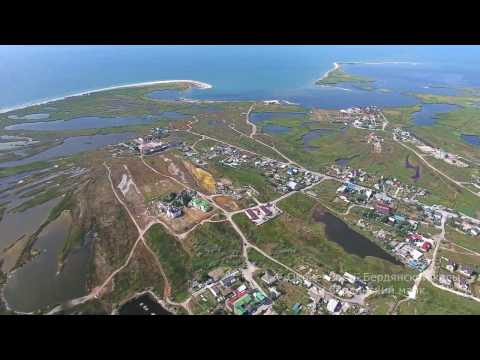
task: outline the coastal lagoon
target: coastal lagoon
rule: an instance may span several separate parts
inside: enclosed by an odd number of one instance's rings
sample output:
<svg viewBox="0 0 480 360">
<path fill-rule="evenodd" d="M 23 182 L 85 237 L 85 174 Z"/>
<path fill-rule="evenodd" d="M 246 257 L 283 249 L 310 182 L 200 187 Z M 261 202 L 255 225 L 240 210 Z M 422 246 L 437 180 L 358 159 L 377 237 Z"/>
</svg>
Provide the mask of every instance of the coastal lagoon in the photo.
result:
<svg viewBox="0 0 480 360">
<path fill-rule="evenodd" d="M 32 122 L 16 124 L 5 127 L 5 130 L 11 131 L 15 130 L 38 131 L 56 131 L 79 130 L 117 127 L 130 125 L 149 124 L 159 120 L 161 118 L 166 118 L 169 120 L 182 120 L 188 118 L 188 115 L 173 111 L 168 111 L 155 115 L 148 115 L 144 117 L 90 117 L 81 117 L 68 120 L 60 120 L 40 122 Z"/>
<path fill-rule="evenodd" d="M 50 160 L 55 158 L 69 156 L 85 151 L 98 149 L 107 145 L 114 144 L 125 141 L 133 137 L 134 133 L 113 133 L 113 134 L 71 137 L 64 140 L 62 144 L 50 148 L 35 155 L 19 160 L 0 163 L 0 168 L 5 168 L 29 164 L 38 161 Z"/>
<path fill-rule="evenodd" d="M 446 113 L 459 109 L 459 106 L 455 105 L 447 104 L 422 104 L 421 110 L 413 114 L 412 119 L 413 123 L 418 126 L 430 126 L 434 125 L 440 115 Z"/>
<path fill-rule="evenodd" d="M 478 147 L 480 147 L 480 136 L 476 135 L 470 135 L 462 134 L 462 139 L 468 143 L 469 144 Z"/>
<path fill-rule="evenodd" d="M 28 312 L 39 310 L 53 304 L 59 303 L 85 295 L 86 291 L 86 278 L 89 253 L 87 246 L 71 254 L 62 272 L 58 274 L 58 254 L 64 244 L 70 225 L 70 215 L 65 213 L 46 227 L 39 235 L 38 239 L 35 243 L 34 248 L 40 251 L 40 254 L 14 272 L 8 280 L 4 290 L 4 295 L 10 307 L 15 311 Z"/>
<path fill-rule="evenodd" d="M 412 61 L 398 62 L 367 61 L 364 63 L 342 64 L 343 69 L 350 74 L 365 77 L 374 81 L 369 84 L 376 90 L 385 89 L 397 95 L 407 92 L 426 93 L 441 95 L 459 95 L 461 92 L 460 87 L 464 86 L 468 86 L 468 83 L 456 68 L 448 67 L 443 64 L 431 62 L 417 62 L 413 59 Z"/>
</svg>

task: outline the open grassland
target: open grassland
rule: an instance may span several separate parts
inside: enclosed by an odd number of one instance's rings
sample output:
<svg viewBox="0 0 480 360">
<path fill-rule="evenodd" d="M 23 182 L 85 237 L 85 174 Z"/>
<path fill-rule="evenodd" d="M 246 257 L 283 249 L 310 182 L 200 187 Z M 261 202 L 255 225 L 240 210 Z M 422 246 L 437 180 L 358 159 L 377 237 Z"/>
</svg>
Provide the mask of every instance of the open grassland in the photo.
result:
<svg viewBox="0 0 480 360">
<path fill-rule="evenodd" d="M 480 252 L 480 237 L 468 235 L 457 230 L 449 226 L 446 226 L 445 238 L 450 241 L 461 246 L 474 251 Z"/>
<path fill-rule="evenodd" d="M 425 280 L 422 280 L 419 287 L 417 297 L 415 300 L 410 300 L 401 304 L 398 309 L 398 313 L 401 315 L 465 315 L 480 314 L 480 303 L 469 299 L 464 298 L 435 287 Z"/>
<path fill-rule="evenodd" d="M 221 266 L 225 267 L 234 268 L 240 265 L 243 261 L 241 253 L 241 240 L 229 223 L 222 222 L 216 223 L 206 223 L 193 232 L 187 240 L 186 247 L 192 255 L 192 269 L 198 278 L 205 280 L 208 272 L 213 269 Z"/>
<path fill-rule="evenodd" d="M 363 147 L 362 140 L 355 135 L 357 129 L 342 129 L 341 127 L 330 124 L 326 125 L 315 121 L 306 121 L 297 118 L 283 119 L 270 119 L 265 125 L 277 125 L 289 127 L 290 131 L 284 134 L 276 134 L 270 138 L 277 149 L 296 162 L 312 170 L 318 170 L 340 158 L 349 158 L 354 157 Z M 319 138 L 310 140 L 306 145 L 303 137 L 310 131 L 324 128 L 324 132 Z M 350 146 L 344 146 L 346 142 Z"/>
<path fill-rule="evenodd" d="M 146 289 L 151 289 L 158 297 L 163 297 L 164 283 L 161 273 L 156 265 L 155 260 L 142 244 L 139 246 L 131 260 L 127 266 L 115 276 L 113 283 L 114 283 L 112 291 L 105 295 L 101 300 L 108 306 L 114 307 L 127 300 Z"/>
<path fill-rule="evenodd" d="M 146 235 L 147 242 L 157 256 L 164 269 L 167 278 L 172 289 L 172 300 L 179 301 L 185 300 L 188 295 L 189 282 L 192 278 L 192 269 L 189 255 L 182 247 L 180 243 L 171 235 L 165 231 L 161 225 L 157 224 L 150 228 Z"/>
<path fill-rule="evenodd" d="M 461 250 L 457 248 L 455 251 L 452 251 L 441 248 L 438 252 L 439 258 L 444 257 L 450 260 L 454 261 L 458 264 L 468 265 L 476 268 L 480 268 L 480 256 L 475 255 L 465 252 L 461 252 Z"/>
<path fill-rule="evenodd" d="M 172 298 L 179 301 L 185 300 L 188 295 L 189 282 L 194 278 L 205 280 L 209 271 L 220 266 L 230 268 L 238 267 L 243 261 L 241 254 L 241 241 L 231 226 L 225 223 L 206 223 L 189 235 L 183 244 L 165 231 L 161 225 L 153 225 L 147 233 L 147 240 L 163 267 L 172 288 Z"/>
<path fill-rule="evenodd" d="M 301 304 L 302 308 L 299 314 L 306 314 L 305 310 L 307 304 L 311 302 L 309 297 L 308 292 L 303 286 L 297 286 L 285 281 L 280 281 L 276 287 L 278 291 L 283 295 L 274 303 L 273 308 L 278 314 L 295 315 L 292 307 L 296 304 Z"/>
<path fill-rule="evenodd" d="M 348 204 L 336 196 L 336 192 L 337 188 L 341 185 L 341 182 L 334 180 L 329 179 L 323 181 L 319 184 L 311 188 L 311 191 L 315 193 L 319 200 L 324 204 L 340 213 L 344 213 L 348 208 Z"/>
<path fill-rule="evenodd" d="M 480 99 L 475 96 L 463 96 L 441 95 L 430 94 L 418 93 L 408 93 L 408 94 L 416 97 L 424 103 L 429 104 L 433 104 L 437 103 L 457 105 L 461 106 L 466 107 L 474 105 Z"/>
<path fill-rule="evenodd" d="M 228 144 L 277 160 L 284 160 L 276 152 L 248 137 L 251 131 L 251 127 L 245 122 L 246 115 L 239 113 L 240 118 L 233 125 L 236 130 L 240 131 L 240 134 L 231 128 L 232 123 L 222 118 L 218 120 L 225 120 L 225 125 L 214 122 L 214 120 L 210 114 L 202 120 L 199 116 L 199 121 L 193 125 L 193 130 L 198 133 L 204 134 L 211 137 L 222 141 Z M 239 124 L 243 124 L 240 128 Z M 245 109 L 246 112 L 249 109 Z"/>
<path fill-rule="evenodd" d="M 389 315 L 393 309 L 398 300 L 394 295 L 380 294 L 378 295 L 373 295 L 369 297 L 366 301 L 367 305 L 371 310 L 373 315 Z"/>
<path fill-rule="evenodd" d="M 193 297 L 189 304 L 189 305 L 194 315 L 208 315 L 212 313 L 211 311 L 218 305 L 218 302 L 210 291 L 204 291 L 201 296 Z"/>
<path fill-rule="evenodd" d="M 414 113 L 421 110 L 421 105 L 416 105 L 412 106 L 407 106 L 392 108 L 387 108 L 383 109 L 383 113 L 389 122 L 389 128 L 402 127 L 400 128 L 407 127 L 411 127 L 413 124 L 411 120 Z"/>
</svg>

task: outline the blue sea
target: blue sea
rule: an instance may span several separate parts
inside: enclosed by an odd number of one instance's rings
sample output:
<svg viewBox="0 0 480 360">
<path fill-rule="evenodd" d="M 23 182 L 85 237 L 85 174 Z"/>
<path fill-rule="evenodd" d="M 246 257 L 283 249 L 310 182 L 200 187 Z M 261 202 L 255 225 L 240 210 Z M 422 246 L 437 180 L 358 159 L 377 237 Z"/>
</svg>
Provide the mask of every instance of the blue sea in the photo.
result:
<svg viewBox="0 0 480 360">
<path fill-rule="evenodd" d="M 189 79 L 203 81 L 212 84 L 214 89 L 192 92 L 195 97 L 207 99 L 282 99 L 300 103 L 304 105 L 337 108 L 349 103 L 360 105 L 370 103 L 381 105 L 398 105 L 415 103 L 416 99 L 400 94 L 412 84 L 419 89 L 429 85 L 480 86 L 480 74 L 478 67 L 480 56 L 480 46 L 0 46 L 0 108 L 7 108 L 27 103 L 115 85 L 166 79 Z M 376 88 L 393 87 L 395 91 L 387 93 L 322 88 L 314 85 L 315 81 L 331 68 L 334 61 L 351 61 L 374 62 L 391 61 L 416 62 L 416 66 L 403 65 L 393 70 L 387 65 L 352 65 L 352 72 L 364 73 L 379 78 Z M 390 76 L 399 69 L 401 76 Z"/>
</svg>

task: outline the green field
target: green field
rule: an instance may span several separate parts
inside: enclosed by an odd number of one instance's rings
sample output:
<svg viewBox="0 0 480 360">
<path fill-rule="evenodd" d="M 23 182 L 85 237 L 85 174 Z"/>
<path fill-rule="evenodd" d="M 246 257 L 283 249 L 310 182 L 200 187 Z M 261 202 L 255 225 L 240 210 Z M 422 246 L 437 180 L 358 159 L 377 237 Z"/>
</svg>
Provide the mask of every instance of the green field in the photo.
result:
<svg viewBox="0 0 480 360">
<path fill-rule="evenodd" d="M 189 282 L 195 278 L 205 281 L 210 270 L 218 267 L 235 268 L 243 263 L 241 252 L 241 240 L 230 225 L 226 223 L 220 222 L 218 223 L 206 223 L 190 234 L 183 245 L 171 235 L 166 232 L 162 226 L 158 224 L 151 227 L 146 236 L 149 244 L 158 257 L 170 282 L 172 289 L 172 298 L 182 302 L 188 295 Z"/>
<path fill-rule="evenodd" d="M 389 315 L 398 301 L 396 297 L 392 295 L 381 294 L 379 295 L 374 295 L 369 297 L 366 302 L 374 315 Z"/>
<path fill-rule="evenodd" d="M 189 282 L 192 278 L 192 270 L 190 258 L 188 254 L 174 237 L 166 232 L 161 225 L 157 224 L 152 226 L 146 234 L 146 238 L 148 243 L 157 256 L 164 270 L 172 288 L 172 300 L 179 301 L 185 300 L 188 295 Z"/>
<path fill-rule="evenodd" d="M 417 298 L 403 303 L 399 306 L 398 313 L 402 315 L 473 315 L 471 314 L 480 315 L 480 303 L 469 299 L 464 298 L 435 287 L 425 280 L 422 280 L 418 290 Z"/>
<path fill-rule="evenodd" d="M 241 239 L 229 223 L 223 222 L 217 223 L 205 223 L 195 231 L 191 235 L 188 240 L 188 246 L 193 254 L 192 260 L 192 269 L 196 276 L 205 280 L 209 271 L 220 266 L 234 268 L 238 267 L 243 263 Z"/>
<path fill-rule="evenodd" d="M 445 238 L 450 241 L 461 246 L 474 251 L 480 252 L 480 237 L 468 235 L 458 231 L 453 228 L 449 226 L 446 226 Z"/>
<path fill-rule="evenodd" d="M 389 122 L 389 128 L 392 129 L 396 127 L 409 127 L 413 125 L 411 120 L 412 114 L 421 110 L 421 105 L 416 105 L 412 106 L 408 106 L 392 108 L 387 108 L 383 109 L 383 113 Z"/>
</svg>

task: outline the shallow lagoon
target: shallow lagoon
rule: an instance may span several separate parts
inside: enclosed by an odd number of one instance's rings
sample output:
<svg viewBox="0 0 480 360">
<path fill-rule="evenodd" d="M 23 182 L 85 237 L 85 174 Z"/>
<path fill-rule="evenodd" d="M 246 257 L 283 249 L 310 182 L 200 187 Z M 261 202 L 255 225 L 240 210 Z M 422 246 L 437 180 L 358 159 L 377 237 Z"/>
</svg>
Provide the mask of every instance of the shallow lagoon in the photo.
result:
<svg viewBox="0 0 480 360">
<path fill-rule="evenodd" d="M 50 305 L 62 302 L 85 295 L 86 291 L 86 278 L 89 253 L 89 248 L 86 246 L 73 252 L 69 257 L 63 270 L 58 275 L 58 253 L 64 244 L 70 225 L 69 215 L 64 214 L 46 227 L 40 234 L 33 248 L 40 250 L 40 254 L 16 271 L 8 280 L 4 290 L 5 297 L 10 307 L 17 311 L 30 312 L 44 308 Z"/>
<path fill-rule="evenodd" d="M 480 147 L 480 136 L 476 135 L 472 135 L 462 134 L 461 136 L 463 140 L 467 142 L 467 143 L 476 147 Z"/>
<path fill-rule="evenodd" d="M 28 164 L 39 161 L 49 160 L 58 157 L 70 156 L 84 151 L 97 149 L 107 145 L 114 144 L 125 141 L 133 137 L 134 133 L 117 133 L 113 134 L 71 137 L 64 140 L 62 144 L 58 145 L 32 156 L 19 160 L 0 163 L 0 168 L 11 167 Z"/>
<path fill-rule="evenodd" d="M 435 124 L 438 119 L 439 115 L 453 111 L 460 108 L 459 106 L 450 104 L 422 104 L 421 110 L 413 114 L 412 119 L 413 123 L 418 126 L 431 126 Z"/>
<path fill-rule="evenodd" d="M 88 129 L 116 127 L 130 125 L 145 124 L 149 124 L 155 121 L 160 117 L 164 117 L 173 120 L 182 120 L 188 118 L 188 115 L 173 111 L 166 111 L 156 116 L 152 115 L 141 117 L 81 117 L 68 120 L 61 120 L 40 122 L 36 122 L 16 124 L 5 127 L 5 130 L 53 131 L 80 130 Z"/>
</svg>

